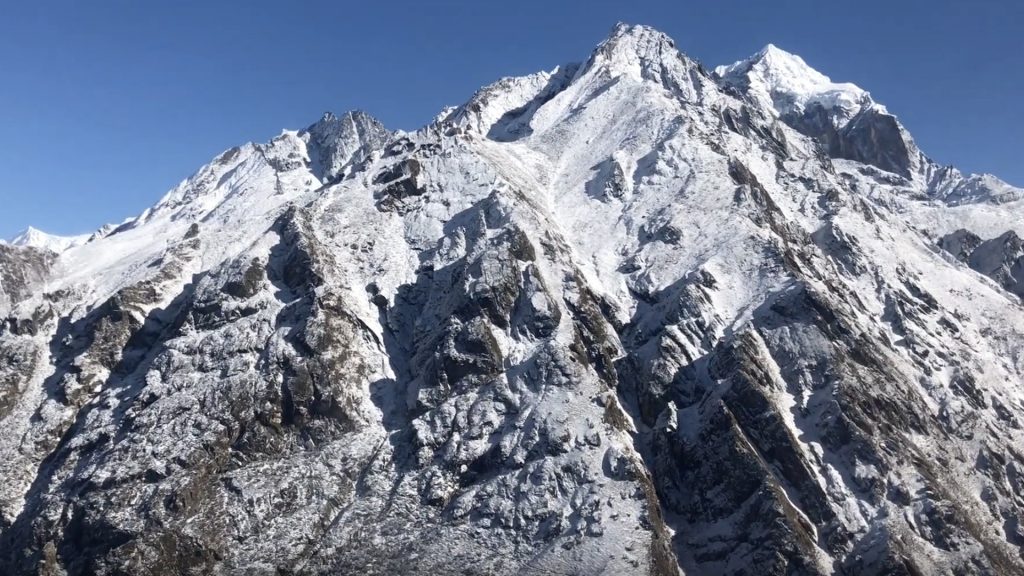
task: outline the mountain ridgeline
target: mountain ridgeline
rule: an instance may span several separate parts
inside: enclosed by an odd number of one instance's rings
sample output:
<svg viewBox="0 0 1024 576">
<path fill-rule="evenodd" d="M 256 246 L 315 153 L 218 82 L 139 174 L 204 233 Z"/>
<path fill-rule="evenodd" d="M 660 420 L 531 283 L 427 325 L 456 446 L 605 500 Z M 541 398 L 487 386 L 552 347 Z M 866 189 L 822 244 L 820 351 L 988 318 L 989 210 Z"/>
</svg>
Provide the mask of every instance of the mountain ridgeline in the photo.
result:
<svg viewBox="0 0 1024 576">
<path fill-rule="evenodd" d="M 84 237 L 61 239 L 32 230 L 0 250 L 0 566 L 11 575 L 236 574 L 708 574 L 1024 574 L 1024 247 L 1024 191 L 988 175 L 967 175 L 928 159 L 896 117 L 858 86 L 835 82 L 774 45 L 734 65 L 708 69 L 677 50 L 669 37 L 648 27 L 619 24 L 585 61 L 491 84 L 416 132 L 393 132 L 365 113 L 328 114 L 308 128 L 223 152 L 141 215 Z"/>
</svg>

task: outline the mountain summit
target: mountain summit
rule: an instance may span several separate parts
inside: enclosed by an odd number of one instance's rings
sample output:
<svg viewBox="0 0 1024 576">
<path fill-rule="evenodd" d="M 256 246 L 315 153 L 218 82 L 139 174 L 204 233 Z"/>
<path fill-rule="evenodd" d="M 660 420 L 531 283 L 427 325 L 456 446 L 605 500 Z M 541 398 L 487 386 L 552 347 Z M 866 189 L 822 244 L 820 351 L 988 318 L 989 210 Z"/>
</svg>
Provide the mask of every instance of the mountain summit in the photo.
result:
<svg viewBox="0 0 1024 576">
<path fill-rule="evenodd" d="M 757 100 L 762 107 L 769 110 L 774 109 L 780 115 L 803 112 L 812 106 L 820 106 L 830 114 L 835 125 L 841 127 L 862 110 L 875 107 L 884 112 L 884 108 L 874 103 L 868 93 L 851 83 L 835 83 L 828 77 L 807 65 L 803 59 L 769 44 L 754 56 L 727 66 L 719 66 L 714 72 L 728 84 L 736 86 Z"/>
<path fill-rule="evenodd" d="M 48 250 L 58 253 L 72 247 L 83 243 L 88 240 L 89 235 L 71 236 L 61 236 L 50 234 L 30 226 L 9 241 L 11 245 L 18 246 L 34 247 Z"/>
<path fill-rule="evenodd" d="M 365 113 L 328 114 L 305 129 L 224 151 L 143 213 L 60 250 L 0 244 L 0 563 L 7 574 L 1011 574 L 1024 572 L 1024 416 L 1023 191 L 989 176 L 967 176 L 929 160 L 895 116 L 855 85 L 835 83 L 797 57 L 770 46 L 748 59 L 710 72 L 652 28 L 621 24 L 583 62 L 493 83 L 414 133 L 393 132 Z"/>
</svg>

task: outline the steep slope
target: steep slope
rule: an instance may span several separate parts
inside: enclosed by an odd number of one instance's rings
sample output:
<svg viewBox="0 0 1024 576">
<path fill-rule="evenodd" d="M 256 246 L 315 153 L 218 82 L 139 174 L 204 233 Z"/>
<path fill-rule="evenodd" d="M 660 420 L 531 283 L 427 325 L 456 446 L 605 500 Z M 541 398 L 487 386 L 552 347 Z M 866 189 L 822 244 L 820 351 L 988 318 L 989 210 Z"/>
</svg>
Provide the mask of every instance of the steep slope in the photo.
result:
<svg viewBox="0 0 1024 576">
<path fill-rule="evenodd" d="M 978 221 L 1005 224 L 1016 218 L 986 192 L 962 204 L 932 193 L 913 161 L 908 175 L 878 159 L 906 157 L 904 149 L 864 127 L 865 112 L 891 117 L 862 90 L 832 82 L 774 48 L 715 75 L 676 50 L 670 38 L 648 27 L 619 25 L 585 62 L 495 83 L 415 133 L 391 133 L 365 114 L 328 115 L 308 129 L 226 151 L 140 216 L 57 255 L 0 245 L 4 322 L 0 331 L 0 557 L 14 574 L 226 573 L 721 574 L 978 574 L 1022 572 L 1024 434 L 1021 430 L 1024 312 L 1011 284 L 991 282 L 977 271 L 1016 279 L 1012 254 L 962 235 L 940 246 L 966 254 L 963 261 L 939 248 L 939 237 Z M 799 121 L 812 108 L 857 145 L 834 154 L 830 138 Z"/>
</svg>

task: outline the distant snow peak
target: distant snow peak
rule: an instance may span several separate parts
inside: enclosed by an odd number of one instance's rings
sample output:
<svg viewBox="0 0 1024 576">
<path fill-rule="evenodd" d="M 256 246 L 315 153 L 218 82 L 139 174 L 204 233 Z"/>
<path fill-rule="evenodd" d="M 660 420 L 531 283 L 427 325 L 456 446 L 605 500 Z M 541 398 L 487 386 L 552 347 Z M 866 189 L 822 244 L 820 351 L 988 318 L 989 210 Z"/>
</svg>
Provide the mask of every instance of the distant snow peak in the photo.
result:
<svg viewBox="0 0 1024 576">
<path fill-rule="evenodd" d="M 805 60 L 772 44 L 768 44 L 753 56 L 715 69 L 715 74 L 727 84 L 749 90 L 750 94 L 768 109 L 775 109 L 779 115 L 800 114 L 814 105 L 819 105 L 831 114 L 837 127 L 844 125 L 862 110 L 872 108 L 882 113 L 887 113 L 883 106 L 874 102 L 869 93 L 852 83 L 837 83 L 807 64 Z"/>
<path fill-rule="evenodd" d="M 13 238 L 10 242 L 11 245 L 39 248 L 49 250 L 56 253 L 60 253 L 74 246 L 80 245 L 88 240 L 91 235 L 62 236 L 50 234 L 30 226 Z"/>
<path fill-rule="evenodd" d="M 837 83 L 807 64 L 806 60 L 769 43 L 752 57 L 715 69 L 715 75 L 721 84 L 742 94 L 759 108 L 775 113 L 779 119 L 803 134 L 818 141 L 832 158 L 853 160 L 916 182 L 930 196 L 952 205 L 982 202 L 1010 202 L 1024 197 L 1024 192 L 990 175 L 964 175 L 952 168 L 939 166 L 921 152 L 904 126 L 882 105 L 873 100 L 870 93 L 851 83 Z"/>
<path fill-rule="evenodd" d="M 755 65 L 760 65 L 767 73 L 784 81 L 802 81 L 810 86 L 817 86 L 831 83 L 830 79 L 810 66 L 798 55 L 789 52 L 769 43 L 756 54 L 753 59 Z"/>
</svg>

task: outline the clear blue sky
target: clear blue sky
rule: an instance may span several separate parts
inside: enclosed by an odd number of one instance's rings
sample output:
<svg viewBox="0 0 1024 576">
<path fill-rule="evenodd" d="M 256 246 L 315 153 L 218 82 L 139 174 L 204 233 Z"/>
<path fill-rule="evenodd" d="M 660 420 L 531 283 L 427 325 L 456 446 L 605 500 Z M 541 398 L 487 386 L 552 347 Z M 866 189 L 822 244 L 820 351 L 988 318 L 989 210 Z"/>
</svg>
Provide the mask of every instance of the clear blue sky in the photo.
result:
<svg viewBox="0 0 1024 576">
<path fill-rule="evenodd" d="M 970 171 L 990 172 L 1023 186 L 1024 3 L 1019 0 L 851 0 L 844 2 L 813 0 L 534 1 L 492 2 L 487 0 L 322 2 L 155 0 L 0 0 L 0 173 L 0 237 L 9 237 L 29 224 L 58 234 L 81 233 L 138 213 L 222 150 L 246 141 L 265 141 L 286 128 L 303 128 L 327 110 L 365 109 L 390 127 L 412 129 L 428 122 L 444 105 L 461 103 L 479 87 L 502 76 L 528 73 L 585 58 L 618 20 L 652 25 L 670 34 L 683 51 L 711 66 L 748 56 L 769 42 L 796 53 L 835 80 L 856 82 L 903 119 L 927 154 Z"/>
</svg>

